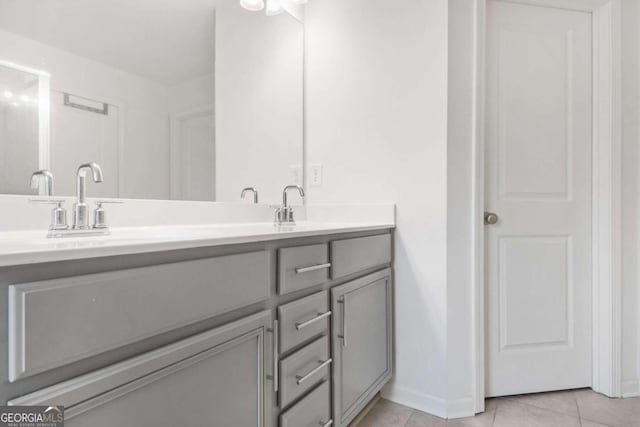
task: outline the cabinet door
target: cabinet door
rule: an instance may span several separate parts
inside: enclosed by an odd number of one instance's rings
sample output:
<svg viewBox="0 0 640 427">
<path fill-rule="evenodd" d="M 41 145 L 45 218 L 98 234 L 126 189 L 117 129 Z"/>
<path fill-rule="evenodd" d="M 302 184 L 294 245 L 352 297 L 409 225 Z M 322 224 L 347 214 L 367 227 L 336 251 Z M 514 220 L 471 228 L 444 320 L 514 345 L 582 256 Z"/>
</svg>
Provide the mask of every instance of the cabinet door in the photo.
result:
<svg viewBox="0 0 640 427">
<path fill-rule="evenodd" d="M 335 315 L 333 326 L 333 357 L 335 362 L 333 374 L 334 398 L 334 413 L 337 427 L 347 426 L 390 378 L 392 369 L 392 347 L 391 272 L 387 269 L 332 289 L 332 308 Z"/>
<path fill-rule="evenodd" d="M 272 384 L 266 377 L 271 365 L 270 357 L 272 342 L 267 331 L 271 324 L 271 313 L 264 312 L 118 364 L 9 402 L 15 405 L 57 402 L 65 406 L 66 425 L 70 427 L 137 427 L 141 426 L 170 427 L 182 426 L 197 427 L 223 426 L 228 427 L 271 427 L 273 401 Z"/>
</svg>

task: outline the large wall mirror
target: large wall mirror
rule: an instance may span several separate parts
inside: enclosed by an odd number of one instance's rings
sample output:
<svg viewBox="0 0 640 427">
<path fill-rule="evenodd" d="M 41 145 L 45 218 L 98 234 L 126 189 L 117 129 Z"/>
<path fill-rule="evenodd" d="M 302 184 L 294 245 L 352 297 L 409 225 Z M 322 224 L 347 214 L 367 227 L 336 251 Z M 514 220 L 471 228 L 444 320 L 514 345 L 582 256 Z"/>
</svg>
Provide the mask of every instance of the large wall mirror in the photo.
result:
<svg viewBox="0 0 640 427">
<path fill-rule="evenodd" d="M 276 14 L 246 10 L 246 0 L 219 0 L 0 0 L 0 194 L 36 194 L 30 187 L 30 174 L 37 169 L 49 169 L 54 175 L 56 196 L 74 196 L 77 165 L 94 160 L 102 167 L 104 183 L 88 185 L 88 195 L 98 197 L 197 200 L 229 202 L 239 200 L 243 187 L 257 187 L 262 203 L 277 203 L 285 184 L 301 184 L 303 171 L 303 25 L 293 7 Z"/>
</svg>

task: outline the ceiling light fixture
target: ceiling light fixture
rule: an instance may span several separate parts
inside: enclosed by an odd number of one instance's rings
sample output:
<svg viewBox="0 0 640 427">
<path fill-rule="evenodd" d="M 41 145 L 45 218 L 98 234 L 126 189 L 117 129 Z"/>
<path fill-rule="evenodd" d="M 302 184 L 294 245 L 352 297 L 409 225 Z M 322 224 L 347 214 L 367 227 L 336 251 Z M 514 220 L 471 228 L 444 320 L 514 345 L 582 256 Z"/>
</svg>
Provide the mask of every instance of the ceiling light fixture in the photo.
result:
<svg viewBox="0 0 640 427">
<path fill-rule="evenodd" d="M 264 9 L 265 5 L 264 0 L 240 0 L 240 5 L 245 9 L 251 11 L 260 11 Z"/>
<path fill-rule="evenodd" d="M 283 6 L 279 0 L 267 0 L 267 3 L 265 12 L 267 16 L 274 16 L 279 14 L 283 12 L 284 10 Z"/>
<path fill-rule="evenodd" d="M 13 97 L 13 93 L 11 91 L 7 90 L 6 89 L 3 93 L 3 96 L 8 99 L 11 99 Z"/>
<path fill-rule="evenodd" d="M 280 14 L 286 10 L 283 3 L 289 3 L 289 6 L 293 5 L 299 5 L 306 4 L 309 0 L 240 0 L 241 7 L 247 10 L 252 11 L 260 11 L 265 10 L 265 14 L 268 16 L 272 16 Z"/>
</svg>

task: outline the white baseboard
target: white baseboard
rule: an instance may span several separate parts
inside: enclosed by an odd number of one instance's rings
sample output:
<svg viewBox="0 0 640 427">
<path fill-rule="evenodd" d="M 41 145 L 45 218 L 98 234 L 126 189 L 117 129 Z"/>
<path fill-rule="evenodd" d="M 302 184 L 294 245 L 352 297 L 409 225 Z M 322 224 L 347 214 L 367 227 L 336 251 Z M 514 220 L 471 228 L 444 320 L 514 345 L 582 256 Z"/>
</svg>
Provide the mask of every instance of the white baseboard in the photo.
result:
<svg viewBox="0 0 640 427">
<path fill-rule="evenodd" d="M 466 397 L 468 398 L 463 398 L 451 400 L 447 401 L 447 411 L 448 419 L 452 419 L 470 417 L 475 415 L 475 403 L 473 397 Z"/>
<path fill-rule="evenodd" d="M 632 380 L 630 381 L 623 381 L 622 386 L 622 394 L 623 398 L 632 397 L 636 397 L 640 396 L 640 380 Z"/>
<path fill-rule="evenodd" d="M 399 404 L 445 419 L 461 418 L 475 415 L 474 401 L 472 397 L 452 400 L 448 401 L 440 397 L 431 395 L 404 387 L 395 385 L 390 385 L 382 389 L 382 397 Z"/>
</svg>

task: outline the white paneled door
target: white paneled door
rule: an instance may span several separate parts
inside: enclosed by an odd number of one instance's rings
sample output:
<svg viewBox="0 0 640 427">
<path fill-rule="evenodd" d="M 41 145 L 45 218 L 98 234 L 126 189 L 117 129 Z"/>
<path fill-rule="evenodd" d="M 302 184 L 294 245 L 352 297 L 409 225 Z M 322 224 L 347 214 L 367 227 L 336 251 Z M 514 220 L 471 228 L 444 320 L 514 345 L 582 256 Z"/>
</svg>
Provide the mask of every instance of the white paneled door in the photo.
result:
<svg viewBox="0 0 640 427">
<path fill-rule="evenodd" d="M 183 200 L 215 201 L 216 193 L 215 178 L 216 174 L 215 167 L 215 129 L 214 106 L 210 105 L 187 112 L 173 115 L 171 122 L 171 199 Z"/>
<path fill-rule="evenodd" d="M 486 211 L 497 214 L 497 223 L 486 225 L 487 372 L 486 385 L 488 397 L 591 386 L 591 337 L 591 179 L 592 127 L 592 27 L 589 13 L 496 0 L 489 0 L 487 14 Z"/>
</svg>

